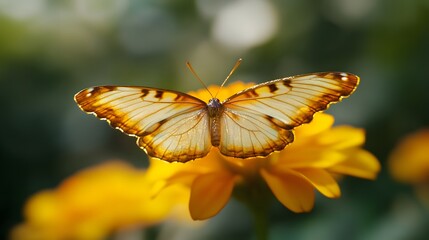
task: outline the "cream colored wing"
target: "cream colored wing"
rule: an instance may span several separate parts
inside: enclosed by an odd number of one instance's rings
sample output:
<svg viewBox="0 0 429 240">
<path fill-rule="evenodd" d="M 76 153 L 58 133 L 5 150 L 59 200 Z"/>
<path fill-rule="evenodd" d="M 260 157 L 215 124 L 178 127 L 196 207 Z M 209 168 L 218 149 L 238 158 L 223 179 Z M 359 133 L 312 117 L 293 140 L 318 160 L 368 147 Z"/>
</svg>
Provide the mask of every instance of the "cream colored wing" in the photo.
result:
<svg viewBox="0 0 429 240">
<path fill-rule="evenodd" d="M 224 110 L 222 117 L 221 139 L 219 148 L 223 155 L 243 158 L 268 155 L 274 151 L 282 150 L 286 145 L 293 141 L 293 134 L 290 130 L 302 124 L 310 122 L 316 112 L 326 109 L 332 103 L 340 101 L 344 97 L 349 96 L 355 89 L 359 82 L 359 77 L 353 74 L 337 72 L 327 72 L 302 75 L 275 80 L 260 84 L 235 94 L 223 102 Z"/>
<path fill-rule="evenodd" d="M 269 116 L 262 113 L 249 113 L 244 111 L 236 110 L 232 108 L 225 108 L 221 118 L 221 138 L 219 148 L 221 153 L 227 156 L 242 158 L 246 158 L 260 156 L 266 156 L 275 151 L 280 151 L 289 143 L 293 142 L 294 136 L 292 131 L 283 128 L 274 123 L 276 121 Z"/>
<path fill-rule="evenodd" d="M 116 128 L 129 135 L 137 137 L 137 144 L 146 151 L 149 156 L 159 158 L 168 161 L 179 161 L 184 162 L 207 155 L 211 148 L 208 116 L 205 103 L 201 100 L 192 96 L 183 93 L 158 89 L 139 87 L 127 87 L 102 86 L 85 89 L 75 95 L 75 100 L 83 111 L 93 114 L 103 120 L 107 120 L 112 127 Z"/>
</svg>

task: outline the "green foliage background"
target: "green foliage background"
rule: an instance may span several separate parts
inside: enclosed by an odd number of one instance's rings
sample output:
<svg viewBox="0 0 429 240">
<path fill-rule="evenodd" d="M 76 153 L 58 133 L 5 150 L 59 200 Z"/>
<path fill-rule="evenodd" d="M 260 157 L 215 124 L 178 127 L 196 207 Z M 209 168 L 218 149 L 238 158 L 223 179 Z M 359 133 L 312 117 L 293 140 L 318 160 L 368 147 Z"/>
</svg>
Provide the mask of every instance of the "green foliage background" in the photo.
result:
<svg viewBox="0 0 429 240">
<path fill-rule="evenodd" d="M 405 135 L 429 125 L 429 0 L 320 0 L 275 0 L 267 1 L 274 11 L 272 16 L 277 24 L 274 32 L 263 41 L 247 46 L 241 35 L 231 34 L 218 39 L 215 33 L 215 25 L 224 10 L 233 4 L 244 1 L 218 1 L 128 0 L 124 1 L 80 0 L 0 1 L 0 98 L 1 108 L 0 217 L 1 234 L 5 236 L 11 227 L 22 220 L 22 206 L 30 195 L 43 189 L 55 187 L 65 178 L 80 169 L 110 159 L 123 159 L 141 167 L 147 165 L 147 156 L 135 146 L 134 139 L 125 136 L 99 121 L 82 113 L 73 101 L 73 95 L 81 89 L 96 85 L 140 85 L 186 91 L 202 88 L 185 67 L 185 62 L 189 60 L 204 81 L 209 84 L 220 84 L 236 60 L 241 57 L 245 60 L 230 80 L 262 82 L 280 77 L 311 72 L 335 70 L 353 72 L 361 77 L 361 84 L 353 96 L 328 111 L 336 116 L 337 123 L 363 127 L 367 132 L 367 148 L 379 158 L 384 168 L 376 182 L 347 178 L 341 183 L 343 196 L 336 200 L 318 198 L 314 211 L 308 214 L 296 215 L 279 205 L 273 206 L 270 232 L 272 239 L 362 239 L 424 239 L 428 234 L 428 210 L 417 200 L 411 187 L 397 183 L 389 176 L 386 161 L 395 144 Z M 250 238 L 250 216 L 243 207 L 233 201 L 222 213 L 210 222 L 212 227 L 205 236 L 214 239 Z M 243 46 L 228 47 L 227 40 L 243 41 Z M 243 23 L 242 28 L 258 29 Z"/>
</svg>

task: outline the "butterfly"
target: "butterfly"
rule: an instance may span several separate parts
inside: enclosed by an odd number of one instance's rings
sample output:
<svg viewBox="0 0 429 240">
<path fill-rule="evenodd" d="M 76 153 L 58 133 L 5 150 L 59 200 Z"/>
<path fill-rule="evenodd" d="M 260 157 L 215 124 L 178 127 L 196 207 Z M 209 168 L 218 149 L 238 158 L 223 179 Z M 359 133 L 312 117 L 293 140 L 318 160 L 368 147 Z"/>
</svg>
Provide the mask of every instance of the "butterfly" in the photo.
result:
<svg viewBox="0 0 429 240">
<path fill-rule="evenodd" d="M 235 94 L 222 102 L 214 96 L 207 103 L 193 96 L 181 92 L 154 88 L 134 86 L 98 86 L 85 89 L 76 94 L 74 99 L 82 110 L 108 122 L 113 127 L 129 135 L 137 138 L 137 145 L 141 148 L 150 156 L 170 162 L 185 162 L 206 156 L 212 147 L 217 147 L 222 155 L 239 158 L 262 157 L 283 149 L 294 140 L 294 134 L 292 130 L 296 127 L 311 121 L 316 112 L 327 109 L 330 104 L 337 102 L 353 93 L 359 83 L 359 77 L 353 74 L 341 72 L 321 72 L 282 78 L 253 86 Z"/>
</svg>

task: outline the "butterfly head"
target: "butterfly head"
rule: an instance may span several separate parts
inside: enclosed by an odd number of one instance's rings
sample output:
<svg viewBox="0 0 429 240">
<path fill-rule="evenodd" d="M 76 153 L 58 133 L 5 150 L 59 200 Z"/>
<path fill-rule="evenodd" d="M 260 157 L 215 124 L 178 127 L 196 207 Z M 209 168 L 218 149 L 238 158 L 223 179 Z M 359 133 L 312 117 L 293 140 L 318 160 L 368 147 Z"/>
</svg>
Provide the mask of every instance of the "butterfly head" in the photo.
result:
<svg viewBox="0 0 429 240">
<path fill-rule="evenodd" d="M 207 105 L 208 109 L 209 116 L 212 117 L 216 117 L 221 115 L 223 109 L 223 105 L 222 104 L 218 98 L 211 98 L 208 103 Z"/>
</svg>

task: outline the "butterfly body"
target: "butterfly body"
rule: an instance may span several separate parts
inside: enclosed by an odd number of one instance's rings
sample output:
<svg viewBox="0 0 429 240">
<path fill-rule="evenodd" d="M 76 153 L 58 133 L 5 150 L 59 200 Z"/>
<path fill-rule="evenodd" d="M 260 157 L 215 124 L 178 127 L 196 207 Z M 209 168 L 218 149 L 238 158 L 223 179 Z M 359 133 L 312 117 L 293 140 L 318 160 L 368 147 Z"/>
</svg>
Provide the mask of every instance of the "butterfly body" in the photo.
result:
<svg viewBox="0 0 429 240">
<path fill-rule="evenodd" d="M 213 99 L 210 99 L 207 105 L 207 110 L 210 120 L 209 127 L 211 131 L 210 133 L 211 139 L 211 144 L 216 147 L 218 147 L 220 143 L 220 137 L 221 123 L 220 119 L 222 115 L 224 109 L 222 104 L 219 99 L 215 98 L 211 98 Z"/>
<path fill-rule="evenodd" d="M 214 97 L 207 103 L 193 96 L 175 91 L 144 87 L 100 86 L 84 89 L 75 95 L 75 100 L 83 111 L 93 114 L 103 120 L 107 120 L 112 127 L 116 128 L 129 135 L 137 137 L 137 143 L 149 156 L 159 158 L 171 162 L 175 161 L 184 162 L 203 157 L 208 154 L 212 147 L 217 147 L 223 155 L 238 158 L 261 157 L 283 149 L 294 140 L 293 128 L 311 121 L 314 113 L 326 109 L 331 103 L 335 103 L 348 96 L 354 91 L 359 82 L 359 77 L 352 74 L 340 72 L 326 72 L 301 75 L 279 79 L 256 85 L 235 94 L 222 102 Z"/>
</svg>

